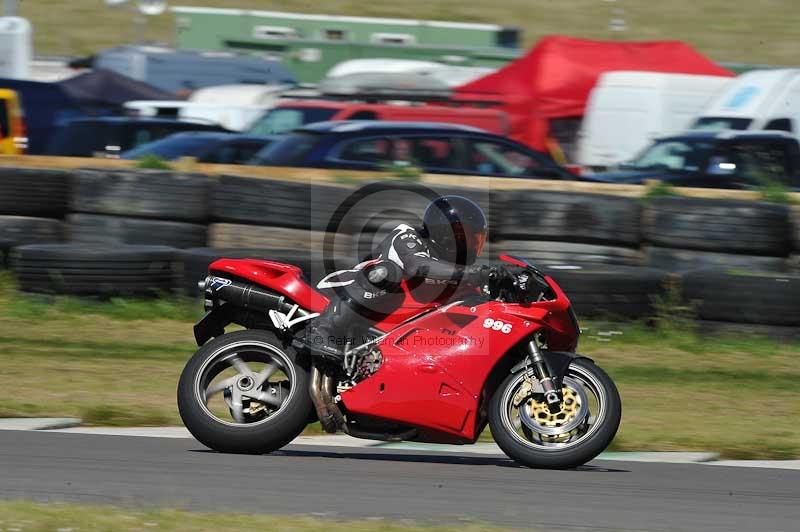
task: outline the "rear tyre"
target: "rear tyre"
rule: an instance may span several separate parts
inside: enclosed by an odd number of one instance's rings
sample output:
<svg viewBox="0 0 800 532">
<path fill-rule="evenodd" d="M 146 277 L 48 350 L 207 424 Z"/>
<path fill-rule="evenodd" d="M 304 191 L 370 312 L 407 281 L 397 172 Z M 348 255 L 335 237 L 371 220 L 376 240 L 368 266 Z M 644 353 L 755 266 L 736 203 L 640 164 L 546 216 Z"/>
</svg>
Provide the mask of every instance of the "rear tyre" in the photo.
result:
<svg viewBox="0 0 800 532">
<path fill-rule="evenodd" d="M 621 401 L 616 387 L 608 375 L 591 361 L 584 359 L 576 359 L 570 364 L 563 382 L 564 399 L 562 410 L 567 416 L 550 415 L 544 408 L 541 394 L 532 393 L 526 386 L 525 372 L 518 372 L 507 377 L 490 399 L 488 415 L 490 427 L 495 441 L 508 457 L 528 467 L 547 469 L 569 469 L 585 464 L 606 449 L 616 434 L 621 418 Z M 528 414 L 527 424 L 521 417 Z"/>
<path fill-rule="evenodd" d="M 312 403 L 308 392 L 309 378 L 308 371 L 297 363 L 295 351 L 282 343 L 277 336 L 268 331 L 246 330 L 223 335 L 202 346 L 188 362 L 180 378 L 177 395 L 179 412 L 186 427 L 198 441 L 216 451 L 230 453 L 259 454 L 272 452 L 288 444 L 303 431 L 312 412 Z"/>
</svg>

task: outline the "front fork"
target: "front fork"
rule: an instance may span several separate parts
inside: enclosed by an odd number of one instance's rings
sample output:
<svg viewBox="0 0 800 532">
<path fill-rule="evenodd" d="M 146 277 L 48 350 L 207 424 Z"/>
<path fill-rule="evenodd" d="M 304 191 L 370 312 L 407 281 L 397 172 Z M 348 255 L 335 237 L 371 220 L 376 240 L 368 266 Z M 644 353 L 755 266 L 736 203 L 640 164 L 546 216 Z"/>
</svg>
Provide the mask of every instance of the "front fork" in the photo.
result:
<svg viewBox="0 0 800 532">
<path fill-rule="evenodd" d="M 560 387 L 556 384 L 555 380 L 552 376 L 547 364 L 535 339 L 531 339 L 528 343 L 528 354 L 529 364 L 542 387 L 544 394 L 545 400 L 551 413 L 557 413 L 561 408 L 562 401 Z"/>
</svg>

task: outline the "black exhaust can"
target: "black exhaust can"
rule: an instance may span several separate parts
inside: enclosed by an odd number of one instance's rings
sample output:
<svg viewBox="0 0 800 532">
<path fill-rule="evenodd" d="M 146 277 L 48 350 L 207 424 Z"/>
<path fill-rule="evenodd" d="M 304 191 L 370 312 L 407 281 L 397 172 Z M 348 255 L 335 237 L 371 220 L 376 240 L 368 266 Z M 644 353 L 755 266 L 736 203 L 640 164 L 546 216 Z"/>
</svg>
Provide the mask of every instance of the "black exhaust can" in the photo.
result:
<svg viewBox="0 0 800 532">
<path fill-rule="evenodd" d="M 217 276 L 208 276 L 204 283 L 206 302 L 206 309 L 216 308 L 223 304 L 228 303 L 235 307 L 266 313 L 272 310 L 285 310 L 292 307 L 285 300 L 283 296 L 274 293 L 255 285 Z"/>
</svg>

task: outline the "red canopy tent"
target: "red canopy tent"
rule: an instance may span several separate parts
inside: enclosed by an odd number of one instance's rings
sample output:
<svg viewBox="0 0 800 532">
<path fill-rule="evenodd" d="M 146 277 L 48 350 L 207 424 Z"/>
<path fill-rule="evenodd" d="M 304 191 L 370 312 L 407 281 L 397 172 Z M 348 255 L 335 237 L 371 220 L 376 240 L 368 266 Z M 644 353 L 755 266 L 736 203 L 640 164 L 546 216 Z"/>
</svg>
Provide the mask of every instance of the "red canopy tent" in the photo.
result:
<svg viewBox="0 0 800 532">
<path fill-rule="evenodd" d="M 628 42 L 587 40 L 561 36 L 549 36 L 540 40 L 535 47 L 524 56 L 496 72 L 471 82 L 456 89 L 456 98 L 499 101 L 511 120 L 511 137 L 536 149 L 547 150 L 550 120 L 556 118 L 579 117 L 583 115 L 589 94 L 601 74 L 609 71 L 626 70 L 728 76 L 735 75 L 711 61 L 686 44 L 678 41 Z"/>
</svg>

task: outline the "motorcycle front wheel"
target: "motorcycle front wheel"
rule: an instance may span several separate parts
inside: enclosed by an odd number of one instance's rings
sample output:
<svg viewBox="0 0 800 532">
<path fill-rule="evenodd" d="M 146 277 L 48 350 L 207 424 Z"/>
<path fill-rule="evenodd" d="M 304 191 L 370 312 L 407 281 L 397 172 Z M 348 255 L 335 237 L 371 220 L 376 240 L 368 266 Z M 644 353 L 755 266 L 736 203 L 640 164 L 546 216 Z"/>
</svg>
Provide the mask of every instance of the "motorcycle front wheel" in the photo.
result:
<svg viewBox="0 0 800 532">
<path fill-rule="evenodd" d="M 496 443 L 510 458 L 528 467 L 548 469 L 567 469 L 577 467 L 591 460 L 607 448 L 616 434 L 621 418 L 621 402 L 617 388 L 611 379 L 603 370 L 587 359 L 576 359 L 570 365 L 562 383 L 563 399 L 559 410 L 551 412 L 542 395 L 534 392 L 530 379 L 524 371 L 513 374 L 506 378 L 490 399 L 488 412 L 489 424 Z"/>
<path fill-rule="evenodd" d="M 307 423 L 313 407 L 308 391 L 309 379 L 308 370 L 297 363 L 295 351 L 281 342 L 272 332 L 257 330 L 246 330 L 223 335 L 212 340 L 201 347 L 188 362 L 181 375 L 177 392 L 178 408 L 184 424 L 197 440 L 212 449 L 220 452 L 258 454 L 271 452 L 285 446 L 301 433 Z"/>
</svg>

